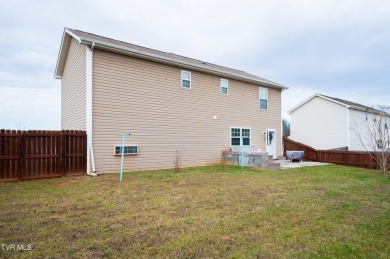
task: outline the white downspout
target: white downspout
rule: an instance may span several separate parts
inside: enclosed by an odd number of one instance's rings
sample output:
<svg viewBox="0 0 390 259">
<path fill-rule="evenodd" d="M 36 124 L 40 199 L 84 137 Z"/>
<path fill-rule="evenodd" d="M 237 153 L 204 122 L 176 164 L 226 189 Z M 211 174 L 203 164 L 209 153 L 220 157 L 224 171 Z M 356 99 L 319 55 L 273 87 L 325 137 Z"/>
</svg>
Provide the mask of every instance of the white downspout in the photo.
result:
<svg viewBox="0 0 390 259">
<path fill-rule="evenodd" d="M 351 126 L 350 122 L 351 110 L 348 106 L 347 109 L 347 143 L 348 151 L 352 150 L 351 149 Z"/>
<path fill-rule="evenodd" d="M 283 111 L 282 107 L 283 99 L 283 92 L 287 89 L 281 89 L 280 97 L 281 97 L 280 103 L 281 105 L 280 116 L 281 114 L 280 120 L 281 118 L 280 125 L 280 146 L 281 154 L 278 155 L 283 156 L 284 147 L 283 138 Z M 291 131 L 291 119 L 290 121 L 290 133 Z"/>
<path fill-rule="evenodd" d="M 97 176 L 96 174 L 94 157 L 92 139 L 93 141 L 92 134 L 93 130 L 92 117 L 92 92 L 93 86 L 92 88 L 93 72 L 93 53 L 94 43 L 92 43 L 90 47 L 86 47 L 86 118 L 87 140 L 87 174 L 91 176 Z M 92 165 L 92 173 L 91 170 L 91 163 Z"/>
</svg>

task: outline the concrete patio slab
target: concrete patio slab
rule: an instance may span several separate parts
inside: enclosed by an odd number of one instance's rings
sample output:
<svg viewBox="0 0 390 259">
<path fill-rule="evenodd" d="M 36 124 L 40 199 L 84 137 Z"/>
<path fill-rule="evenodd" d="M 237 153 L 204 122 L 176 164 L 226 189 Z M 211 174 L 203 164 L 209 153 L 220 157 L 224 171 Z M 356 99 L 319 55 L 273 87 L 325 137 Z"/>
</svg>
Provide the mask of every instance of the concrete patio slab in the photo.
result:
<svg viewBox="0 0 390 259">
<path fill-rule="evenodd" d="M 274 162 L 280 163 L 280 167 L 281 169 L 298 168 L 302 167 L 313 166 L 327 165 L 330 163 L 312 162 L 307 161 L 297 162 L 290 162 L 290 160 L 275 160 Z"/>
</svg>

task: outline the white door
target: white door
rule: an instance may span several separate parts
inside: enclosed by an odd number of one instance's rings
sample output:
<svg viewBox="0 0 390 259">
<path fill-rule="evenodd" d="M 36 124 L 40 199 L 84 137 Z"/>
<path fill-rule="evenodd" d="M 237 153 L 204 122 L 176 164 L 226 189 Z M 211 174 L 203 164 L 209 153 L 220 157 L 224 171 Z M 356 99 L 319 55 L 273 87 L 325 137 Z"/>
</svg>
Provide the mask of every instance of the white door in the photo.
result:
<svg viewBox="0 0 390 259">
<path fill-rule="evenodd" d="M 271 154 L 275 160 L 276 158 L 276 133 L 274 129 L 267 129 L 266 132 L 266 150 L 270 156 Z"/>
</svg>

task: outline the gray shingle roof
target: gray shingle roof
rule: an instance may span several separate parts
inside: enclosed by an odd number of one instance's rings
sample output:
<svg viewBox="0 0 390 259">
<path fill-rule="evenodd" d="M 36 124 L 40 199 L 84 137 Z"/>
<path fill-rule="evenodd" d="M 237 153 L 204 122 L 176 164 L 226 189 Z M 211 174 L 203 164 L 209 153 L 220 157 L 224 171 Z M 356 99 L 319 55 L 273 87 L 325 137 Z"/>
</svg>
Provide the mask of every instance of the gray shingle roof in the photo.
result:
<svg viewBox="0 0 390 259">
<path fill-rule="evenodd" d="M 81 42 L 87 42 L 109 46 L 114 48 L 118 48 L 126 50 L 136 51 L 145 55 L 146 56 L 151 56 L 158 57 L 162 59 L 174 61 L 180 64 L 184 64 L 191 65 L 197 67 L 206 71 L 213 71 L 233 76 L 238 78 L 248 79 L 261 84 L 280 89 L 284 89 L 288 88 L 280 84 L 261 77 L 238 70 L 222 66 L 183 56 L 175 54 L 152 49 L 121 41 L 97 35 L 90 33 L 77 30 L 73 29 L 66 28 L 65 31 L 69 31 L 80 38 Z"/>
<path fill-rule="evenodd" d="M 316 93 L 318 94 L 314 94 L 288 111 L 289 115 L 290 114 L 300 107 L 302 106 L 314 98 L 317 97 L 325 99 L 329 101 L 337 103 L 344 106 L 349 109 L 357 110 L 370 113 L 382 115 L 390 117 L 390 113 L 389 115 L 386 111 L 383 111 L 373 108 L 357 103 L 338 98 L 332 97 Z"/>
<path fill-rule="evenodd" d="M 328 96 L 320 94 L 317 95 L 319 95 L 333 100 L 337 102 L 342 103 L 346 105 L 351 107 L 353 109 L 363 110 L 372 113 L 383 113 L 382 111 L 357 103 L 353 102 L 338 98 Z"/>
</svg>

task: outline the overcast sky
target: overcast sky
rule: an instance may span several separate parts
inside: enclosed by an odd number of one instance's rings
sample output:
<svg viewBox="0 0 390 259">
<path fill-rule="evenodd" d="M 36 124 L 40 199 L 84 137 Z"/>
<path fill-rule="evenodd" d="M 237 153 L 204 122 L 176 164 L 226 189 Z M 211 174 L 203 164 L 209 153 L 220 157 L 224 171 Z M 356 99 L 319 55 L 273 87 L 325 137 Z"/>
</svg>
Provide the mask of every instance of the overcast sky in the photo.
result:
<svg viewBox="0 0 390 259">
<path fill-rule="evenodd" d="M 271 1 L 255 0 L 251 1 L 207 0 L 182 1 L 178 0 L 152 1 L 90 0 L 76 1 L 22 1 L 0 1 L 0 128 L 11 129 L 60 129 L 60 81 L 53 78 L 64 26 L 164 51 L 170 52 L 245 71 L 285 85 L 291 88 L 283 93 L 283 116 L 288 117 L 285 112 L 316 92 L 368 105 L 390 105 L 390 1 L 360 0 L 326 1 L 298 0 L 292 1 Z"/>
</svg>

